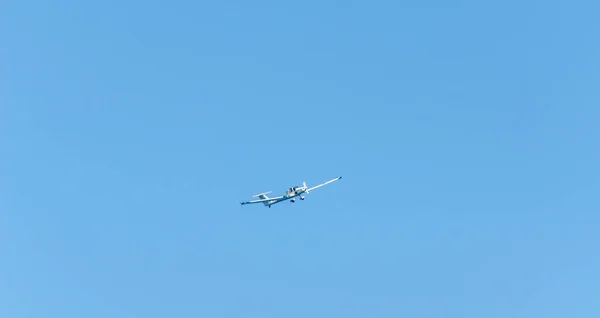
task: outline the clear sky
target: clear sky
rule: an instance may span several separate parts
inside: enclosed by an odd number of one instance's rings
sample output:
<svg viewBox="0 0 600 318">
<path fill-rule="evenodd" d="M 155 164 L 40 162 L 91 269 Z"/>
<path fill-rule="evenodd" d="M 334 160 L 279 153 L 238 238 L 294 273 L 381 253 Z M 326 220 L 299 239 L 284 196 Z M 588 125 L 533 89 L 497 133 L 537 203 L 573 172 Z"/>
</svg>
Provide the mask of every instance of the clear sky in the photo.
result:
<svg viewBox="0 0 600 318">
<path fill-rule="evenodd" d="M 264 317 L 600 317 L 600 92 L 600 6 L 597 1 L 286 1 L 8 1 L 0 3 L 0 312 L 1 318 Z M 310 186 L 342 175 L 343 179 L 311 193 L 305 201 L 280 203 L 269 209 L 259 205 L 242 206 L 238 203 L 266 190 L 278 194 L 305 180 Z"/>
</svg>

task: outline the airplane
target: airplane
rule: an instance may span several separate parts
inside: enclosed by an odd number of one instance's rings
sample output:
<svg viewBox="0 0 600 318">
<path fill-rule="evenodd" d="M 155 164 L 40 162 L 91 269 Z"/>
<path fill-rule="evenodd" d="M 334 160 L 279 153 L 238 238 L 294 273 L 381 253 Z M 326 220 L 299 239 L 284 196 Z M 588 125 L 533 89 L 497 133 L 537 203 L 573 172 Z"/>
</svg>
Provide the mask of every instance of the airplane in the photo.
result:
<svg viewBox="0 0 600 318">
<path fill-rule="evenodd" d="M 304 200 L 306 194 L 313 190 L 343 178 L 340 176 L 336 178 L 315 186 L 310 188 L 307 187 L 306 182 L 303 182 L 302 186 L 295 186 L 288 189 L 283 195 L 275 197 L 269 197 L 266 195 L 272 192 L 272 191 L 257 194 L 251 197 L 258 197 L 259 199 L 239 203 L 242 205 L 250 204 L 261 203 L 270 208 L 274 204 L 288 200 L 292 203 L 296 202 L 296 197 L 298 197 L 302 200 Z"/>
</svg>

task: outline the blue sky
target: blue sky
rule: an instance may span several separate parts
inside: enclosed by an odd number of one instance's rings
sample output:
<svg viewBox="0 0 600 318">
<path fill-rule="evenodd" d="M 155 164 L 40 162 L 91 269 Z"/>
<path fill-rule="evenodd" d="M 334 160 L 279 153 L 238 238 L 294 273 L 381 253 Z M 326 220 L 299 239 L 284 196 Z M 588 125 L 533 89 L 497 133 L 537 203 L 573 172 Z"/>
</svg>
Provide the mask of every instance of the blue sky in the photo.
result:
<svg viewBox="0 0 600 318">
<path fill-rule="evenodd" d="M 402 317 L 599 317 L 600 205 L 597 200 L 600 187 L 600 93 L 598 3 L 591 1 L 506 1 L 495 3 L 476 1 L 322 1 L 285 2 L 99 1 L 8 1 L 0 5 L 0 147 L 0 317 Z M 260 191 L 280 192 L 305 180 L 309 186 L 340 176 L 344 179 L 311 193 L 305 201 L 271 207 L 238 205 Z"/>
</svg>

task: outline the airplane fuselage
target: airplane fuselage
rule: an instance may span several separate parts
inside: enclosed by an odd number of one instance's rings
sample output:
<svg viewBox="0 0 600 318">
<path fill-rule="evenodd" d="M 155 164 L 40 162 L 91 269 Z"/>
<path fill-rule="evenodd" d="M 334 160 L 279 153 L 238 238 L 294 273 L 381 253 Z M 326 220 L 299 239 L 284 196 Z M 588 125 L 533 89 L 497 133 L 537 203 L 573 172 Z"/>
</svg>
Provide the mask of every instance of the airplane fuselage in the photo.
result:
<svg viewBox="0 0 600 318">
<path fill-rule="evenodd" d="M 264 205 L 269 207 L 274 204 L 285 201 L 290 200 L 291 204 L 295 202 L 295 198 L 299 196 L 301 200 L 304 200 L 304 196 L 300 195 L 306 193 L 306 187 L 300 186 L 299 187 L 295 187 L 288 189 L 282 198 L 263 202 Z M 266 199 L 269 197 L 265 196 L 261 196 L 261 199 Z"/>
</svg>

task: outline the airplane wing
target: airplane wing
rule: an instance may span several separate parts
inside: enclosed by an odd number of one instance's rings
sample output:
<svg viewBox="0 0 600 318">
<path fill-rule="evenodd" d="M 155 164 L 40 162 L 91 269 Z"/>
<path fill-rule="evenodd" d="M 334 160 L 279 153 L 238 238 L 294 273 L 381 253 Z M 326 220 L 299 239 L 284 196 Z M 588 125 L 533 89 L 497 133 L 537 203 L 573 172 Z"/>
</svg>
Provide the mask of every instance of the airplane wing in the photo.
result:
<svg viewBox="0 0 600 318">
<path fill-rule="evenodd" d="M 250 204 L 260 203 L 268 201 L 277 200 L 284 198 L 283 196 L 279 196 L 277 197 L 268 198 L 264 199 L 254 200 L 243 202 L 241 202 L 241 205 Z"/>
<path fill-rule="evenodd" d="M 338 180 L 342 178 L 341 176 L 336 178 L 323 183 L 307 189 L 307 192 L 309 192 L 313 190 L 326 185 L 333 182 Z"/>
</svg>

